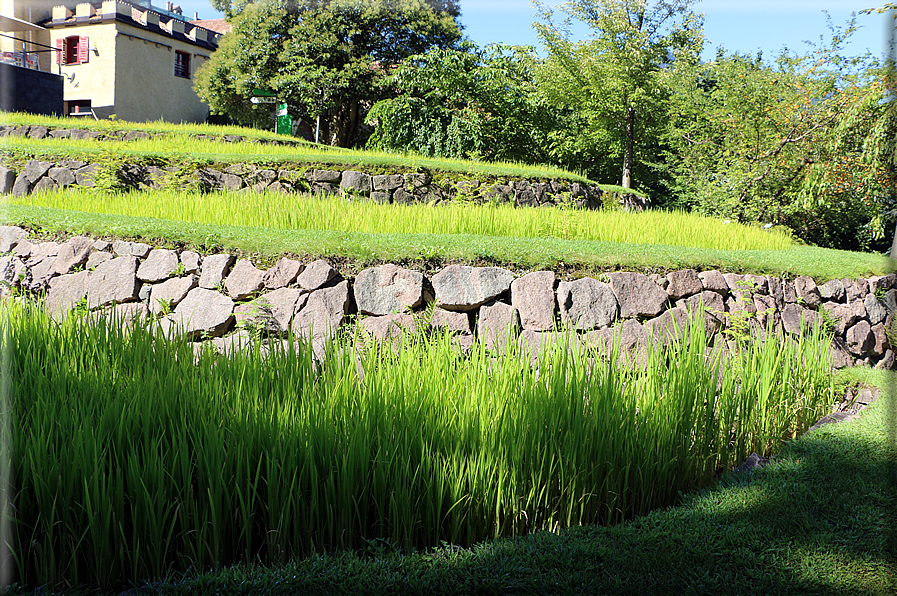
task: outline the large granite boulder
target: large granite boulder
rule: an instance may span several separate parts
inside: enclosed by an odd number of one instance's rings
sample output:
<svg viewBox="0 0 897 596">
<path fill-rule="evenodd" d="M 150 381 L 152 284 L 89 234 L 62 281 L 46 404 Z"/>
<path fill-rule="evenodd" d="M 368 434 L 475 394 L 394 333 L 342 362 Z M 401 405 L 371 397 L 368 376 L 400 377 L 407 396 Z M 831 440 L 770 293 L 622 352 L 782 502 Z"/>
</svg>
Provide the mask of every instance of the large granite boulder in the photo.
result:
<svg viewBox="0 0 897 596">
<path fill-rule="evenodd" d="M 688 326 L 688 315 L 686 309 L 675 307 L 665 311 L 661 315 L 645 322 L 644 326 L 648 337 L 664 345 L 668 345 L 675 341 L 681 341 L 685 340 Z"/>
<path fill-rule="evenodd" d="M 177 306 L 172 314 L 168 318 L 174 322 L 178 331 L 191 337 L 195 340 L 204 337 L 219 337 L 225 334 L 232 326 L 234 322 L 234 302 L 228 297 L 216 291 L 200 287 L 196 287 L 189 291 L 187 295 Z"/>
<path fill-rule="evenodd" d="M 47 311 L 53 316 L 57 316 L 70 310 L 79 302 L 87 296 L 90 272 L 85 271 L 72 274 L 64 274 L 50 280 L 47 294 L 44 305 Z"/>
<path fill-rule="evenodd" d="M 112 246 L 114 254 L 121 256 L 134 256 L 138 258 L 145 258 L 148 256 L 152 249 L 148 244 L 142 243 L 138 243 L 127 241 L 116 241 Z"/>
<path fill-rule="evenodd" d="M 13 190 L 16 178 L 16 173 L 10 169 L 0 165 L 0 194 L 10 194 Z M 6 252 L 5 250 L 0 252 Z"/>
<path fill-rule="evenodd" d="M 565 349 L 569 352 L 577 351 L 581 352 L 583 348 L 582 343 L 575 332 L 555 331 L 546 331 L 542 332 L 523 329 L 517 341 L 520 354 L 523 358 L 528 358 L 531 368 L 537 368 L 544 357 L 548 357 L 548 353 L 554 349 Z"/>
<path fill-rule="evenodd" d="M 100 264 L 90 273 L 87 296 L 89 309 L 94 309 L 115 303 L 131 302 L 137 299 L 139 289 L 139 285 L 136 275 L 138 264 L 138 258 L 132 255 L 116 257 Z"/>
<path fill-rule="evenodd" d="M 56 257 L 54 256 L 39 261 L 32 265 L 28 264 L 34 260 L 29 260 L 26 264 L 27 269 L 20 287 L 35 293 L 43 292 L 48 286 L 52 278 L 57 275 L 56 270 Z"/>
<path fill-rule="evenodd" d="M 152 283 L 156 283 L 168 279 L 178 267 L 180 261 L 176 252 L 168 249 L 153 249 L 146 258 L 140 265 L 137 272 L 137 278 L 143 282 Z"/>
<path fill-rule="evenodd" d="M 73 267 L 86 264 L 94 243 L 92 239 L 81 236 L 75 236 L 65 243 L 59 246 L 55 266 L 55 272 L 58 274 L 65 274 L 70 272 Z"/>
<path fill-rule="evenodd" d="M 199 284 L 199 288 L 210 289 L 218 287 L 225 279 L 231 267 L 236 259 L 233 255 L 227 254 L 218 254 L 205 257 L 202 261 L 202 269 Z"/>
<path fill-rule="evenodd" d="M 296 284 L 304 290 L 313 291 L 323 287 L 339 276 L 338 272 L 327 262 L 323 260 L 317 260 L 306 265 L 303 271 L 299 273 L 296 279 Z"/>
<path fill-rule="evenodd" d="M 608 274 L 610 285 L 620 307 L 620 316 L 624 318 L 655 317 L 662 313 L 670 297 L 665 290 L 647 276 L 639 273 L 625 272 L 615 272 Z"/>
<path fill-rule="evenodd" d="M 450 265 L 439 272 L 431 280 L 436 296 L 436 306 L 447 310 L 464 311 L 470 311 L 478 307 L 508 291 L 514 278 L 513 274 L 506 269 L 495 267 L 487 267 L 483 268 L 458 265 Z"/>
<path fill-rule="evenodd" d="M 24 279 L 27 273 L 27 269 L 23 261 L 19 258 L 12 255 L 0 257 L 0 280 L 13 287 L 19 286 Z"/>
<path fill-rule="evenodd" d="M 335 285 L 319 289 L 310 293 L 303 307 L 296 314 L 293 321 L 292 328 L 294 335 L 314 340 L 325 340 L 333 337 L 349 313 L 350 299 L 348 280 L 344 280 Z"/>
<path fill-rule="evenodd" d="M 381 343 L 389 341 L 395 349 L 406 336 L 413 336 L 416 331 L 416 326 L 414 318 L 410 314 L 397 313 L 380 316 L 368 317 L 361 320 L 360 324 L 362 329 Z"/>
<path fill-rule="evenodd" d="M 841 280 L 834 279 L 817 286 L 817 290 L 819 293 L 822 300 L 827 301 L 843 302 L 845 298 L 845 291 L 844 286 Z"/>
<path fill-rule="evenodd" d="M 557 290 L 557 300 L 562 322 L 572 326 L 577 330 L 583 331 L 605 327 L 611 324 L 616 320 L 618 308 L 617 300 L 611 287 L 607 284 L 591 278 L 584 278 L 571 282 L 559 282 Z"/>
<path fill-rule="evenodd" d="M 274 290 L 285 287 L 293 283 L 304 268 L 304 264 L 295 260 L 284 257 L 279 260 L 275 266 L 265 272 L 263 280 L 264 287 L 270 290 Z"/>
<path fill-rule="evenodd" d="M 159 284 L 153 285 L 150 290 L 148 303 L 150 312 L 155 315 L 163 314 L 167 314 L 180 304 L 190 291 L 198 286 L 198 277 L 192 274 L 182 277 L 169 279 Z"/>
<path fill-rule="evenodd" d="M 687 269 L 671 272 L 666 276 L 669 282 L 666 290 L 669 295 L 671 300 L 675 301 L 692 295 L 701 293 L 705 289 L 701 279 L 696 271 L 692 269 Z"/>
<path fill-rule="evenodd" d="M 392 264 L 385 264 L 378 267 L 363 270 L 356 277 L 353 288 L 355 301 L 360 314 L 379 316 L 404 312 L 409 309 L 417 308 L 423 301 L 423 275 L 418 272 L 402 268 Z"/>
<path fill-rule="evenodd" d="M 500 302 L 495 302 L 494 304 L 483 306 L 479 309 L 479 316 L 477 322 L 477 336 L 487 349 L 496 349 L 502 353 L 506 346 L 508 337 L 519 329 L 519 319 L 517 311 L 513 306 Z"/>
<path fill-rule="evenodd" d="M 870 325 L 875 325 L 884 321 L 887 316 L 887 310 L 884 304 L 879 301 L 875 295 L 870 293 L 863 299 L 863 306 L 867 314 Z"/>
<path fill-rule="evenodd" d="M 251 336 L 260 337 L 281 336 L 282 330 L 280 323 L 275 316 L 271 304 L 264 299 L 258 298 L 251 301 L 237 304 L 234 309 L 234 315 L 236 322 L 236 327 L 243 332 L 248 332 Z"/>
<path fill-rule="evenodd" d="M 524 330 L 539 331 L 545 331 L 553 329 L 555 321 L 555 294 L 554 290 L 555 276 L 554 272 L 548 271 L 540 271 L 527 274 L 511 282 L 511 303 L 518 311 L 521 325 Z"/>
<path fill-rule="evenodd" d="M 429 320 L 429 326 L 434 329 L 444 330 L 453 333 L 464 335 L 472 335 L 472 328 L 469 313 L 453 311 L 437 308 L 433 310 L 432 315 Z"/>
<path fill-rule="evenodd" d="M 289 331 L 295 313 L 303 308 L 309 294 L 301 289 L 295 288 L 280 288 L 262 295 L 255 302 L 268 306 L 273 317 L 279 327 L 280 331 L 285 332 Z"/>
<path fill-rule="evenodd" d="M 370 194 L 372 190 L 372 183 L 371 176 L 362 172 L 349 170 L 342 173 L 340 185 L 344 192 L 361 194 L 366 196 Z"/>
<path fill-rule="evenodd" d="M 829 359 L 833 368 L 839 369 L 854 365 L 854 358 L 848 350 L 846 343 L 841 337 L 834 336 L 829 351 Z"/>
<path fill-rule="evenodd" d="M 805 304 L 814 307 L 821 304 L 822 299 L 815 282 L 810 276 L 799 276 L 794 281 L 795 290 L 799 299 L 803 300 Z"/>
<path fill-rule="evenodd" d="M 250 297 L 264 287 L 264 280 L 265 272 L 258 269 L 247 259 L 239 259 L 227 277 L 225 283 L 225 287 L 230 297 L 236 300 L 244 300 Z"/>
<path fill-rule="evenodd" d="M 845 334 L 846 343 L 848 351 L 856 357 L 863 358 L 871 353 L 875 343 L 875 337 L 867 320 L 861 320 L 847 330 Z"/>
<path fill-rule="evenodd" d="M 20 227 L 14 226 L 0 226 L 0 253 L 5 253 L 10 251 L 17 246 L 20 241 L 25 240 L 28 236 L 28 232 Z"/>
<path fill-rule="evenodd" d="M 786 304 L 781 314 L 782 325 L 787 333 L 798 335 L 802 332 L 807 332 L 811 330 L 816 321 L 816 313 L 813 311 L 795 303 Z"/>
</svg>

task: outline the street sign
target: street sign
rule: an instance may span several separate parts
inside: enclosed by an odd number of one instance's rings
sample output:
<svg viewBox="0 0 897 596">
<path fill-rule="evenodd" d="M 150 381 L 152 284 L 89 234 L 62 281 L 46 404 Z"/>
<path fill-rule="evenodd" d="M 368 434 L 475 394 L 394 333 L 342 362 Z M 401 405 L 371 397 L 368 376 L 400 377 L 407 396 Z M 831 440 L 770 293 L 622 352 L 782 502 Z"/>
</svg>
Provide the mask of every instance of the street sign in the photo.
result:
<svg viewBox="0 0 897 596">
<path fill-rule="evenodd" d="M 263 96 L 261 97 L 252 97 L 250 100 L 251 103 L 256 104 L 273 104 L 277 103 L 277 99 L 274 97 Z"/>
<path fill-rule="evenodd" d="M 277 134 L 292 135 L 292 116 L 288 115 L 279 115 L 277 118 L 276 129 Z"/>
<path fill-rule="evenodd" d="M 284 104 L 278 104 L 277 109 L 275 113 L 276 116 L 286 116 L 288 113 L 288 108 L 287 104 L 283 103 Z"/>
<path fill-rule="evenodd" d="M 276 94 L 272 91 L 260 89 L 252 89 L 252 96 L 267 97 L 275 97 Z"/>
</svg>

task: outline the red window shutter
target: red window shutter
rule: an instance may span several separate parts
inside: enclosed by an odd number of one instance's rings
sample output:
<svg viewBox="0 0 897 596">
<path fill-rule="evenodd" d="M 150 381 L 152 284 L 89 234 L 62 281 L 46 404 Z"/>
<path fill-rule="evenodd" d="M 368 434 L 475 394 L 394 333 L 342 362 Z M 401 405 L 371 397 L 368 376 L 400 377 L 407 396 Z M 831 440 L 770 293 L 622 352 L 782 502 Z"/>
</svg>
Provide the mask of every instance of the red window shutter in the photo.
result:
<svg viewBox="0 0 897 596">
<path fill-rule="evenodd" d="M 65 64 L 65 38 L 60 38 L 56 40 L 57 55 L 56 60 L 56 64 Z"/>
<path fill-rule="evenodd" d="M 78 42 L 78 63 L 88 63 L 88 36 L 80 36 Z"/>
</svg>

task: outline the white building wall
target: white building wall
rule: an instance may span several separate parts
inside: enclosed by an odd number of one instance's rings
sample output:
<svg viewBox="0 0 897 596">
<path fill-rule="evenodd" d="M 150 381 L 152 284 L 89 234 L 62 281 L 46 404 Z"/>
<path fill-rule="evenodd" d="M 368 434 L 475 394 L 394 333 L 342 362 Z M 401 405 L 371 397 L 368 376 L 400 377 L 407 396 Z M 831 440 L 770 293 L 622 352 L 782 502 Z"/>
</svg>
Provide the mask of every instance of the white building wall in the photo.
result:
<svg viewBox="0 0 897 596">
<path fill-rule="evenodd" d="M 137 121 L 165 120 L 171 122 L 204 122 L 209 113 L 209 106 L 202 102 L 193 88 L 195 72 L 210 56 L 209 51 L 187 43 L 118 23 L 119 31 L 116 42 L 115 110 L 119 118 Z M 176 51 L 187 52 L 190 57 L 190 79 L 175 76 L 175 61 Z"/>
</svg>

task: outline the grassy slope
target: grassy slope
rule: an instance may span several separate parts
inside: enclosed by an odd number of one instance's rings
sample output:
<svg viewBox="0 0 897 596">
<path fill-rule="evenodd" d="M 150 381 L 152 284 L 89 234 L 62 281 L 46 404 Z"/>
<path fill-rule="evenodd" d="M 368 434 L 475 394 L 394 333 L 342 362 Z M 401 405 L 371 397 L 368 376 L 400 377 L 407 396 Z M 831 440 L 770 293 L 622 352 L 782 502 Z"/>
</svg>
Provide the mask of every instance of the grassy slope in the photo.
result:
<svg viewBox="0 0 897 596">
<path fill-rule="evenodd" d="M 466 551 L 447 547 L 403 557 L 378 544 L 361 555 L 346 553 L 314 557 L 276 569 L 241 566 L 154 587 L 148 592 L 170 594 L 350 594 L 559 594 L 582 593 L 633 594 L 897 594 L 897 455 L 897 400 L 893 394 L 894 373 L 877 372 L 870 380 L 888 388 L 888 394 L 868 408 L 858 421 L 828 426 L 791 442 L 771 464 L 751 476 L 734 474 L 721 479 L 715 486 L 685 497 L 682 504 L 611 528 L 593 526 L 485 543 Z M 845 374 L 857 376 L 869 371 L 851 371 Z"/>
<path fill-rule="evenodd" d="M 579 174 L 552 167 L 511 162 L 485 162 L 460 159 L 427 157 L 415 154 L 399 154 L 377 151 L 362 151 L 315 144 L 263 131 L 208 125 L 177 125 L 160 122 L 142 123 L 79 120 L 70 118 L 57 119 L 0 112 L 0 124 L 37 125 L 90 129 L 106 132 L 133 130 L 165 134 L 162 138 L 114 142 L 85 139 L 80 140 L 47 138 L 38 140 L 25 137 L 7 137 L 0 141 L 5 150 L 24 157 L 34 156 L 49 159 L 55 156 L 72 156 L 82 159 L 108 158 L 110 154 L 137 160 L 161 157 L 179 162 L 189 161 L 223 165 L 235 162 L 329 164 L 357 167 L 366 171 L 385 168 L 390 170 L 444 172 L 489 178 L 557 178 L 588 183 L 610 192 L 622 191 L 620 186 L 596 184 Z M 197 134 L 220 136 L 228 134 L 239 135 L 255 140 L 271 140 L 290 141 L 290 146 L 260 145 L 252 143 L 224 143 L 213 140 L 198 140 L 191 136 Z M 637 190 L 629 190 L 635 194 L 643 194 Z"/>
<path fill-rule="evenodd" d="M 520 271 L 552 268 L 562 275 L 579 276 L 613 269 L 655 271 L 689 268 L 795 276 L 810 275 L 819 282 L 835 278 L 881 275 L 889 270 L 889 261 L 878 255 L 799 246 L 783 251 L 769 250 L 733 251 L 548 238 L 516 238 L 460 235 L 368 234 L 328 231 L 285 231 L 246 227 L 192 224 L 146 218 L 91 214 L 35 207 L 6 205 L 5 223 L 24 225 L 47 234 L 86 234 L 97 237 L 134 239 L 161 246 L 188 246 L 200 251 L 226 250 L 254 255 L 258 263 L 265 264 L 277 255 L 290 254 L 309 259 L 320 257 L 330 258 L 346 275 L 379 262 L 391 262 L 426 271 L 433 271 L 446 263 L 457 262 L 501 265 Z"/>
</svg>

